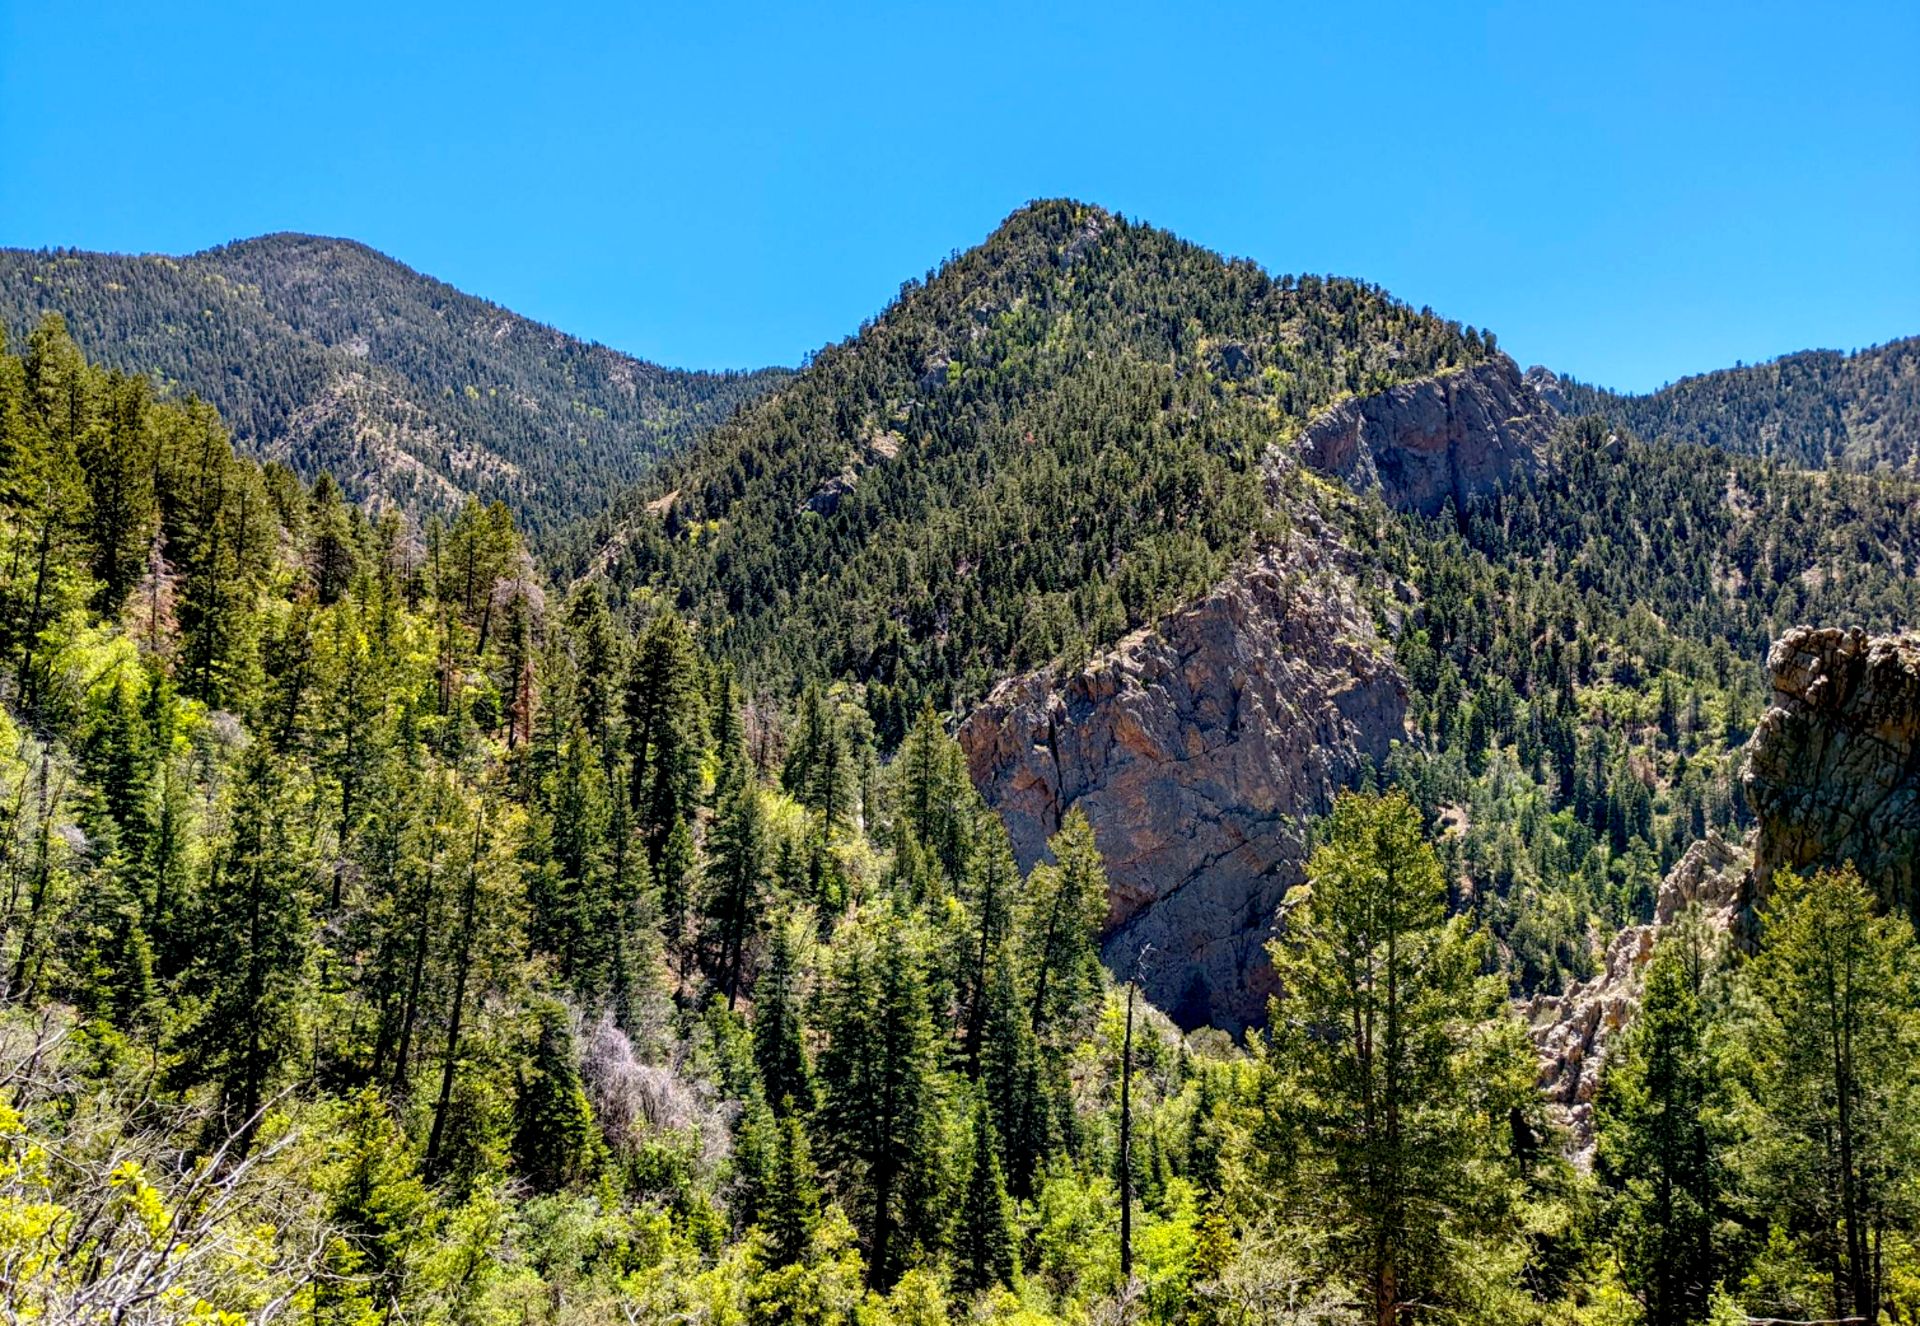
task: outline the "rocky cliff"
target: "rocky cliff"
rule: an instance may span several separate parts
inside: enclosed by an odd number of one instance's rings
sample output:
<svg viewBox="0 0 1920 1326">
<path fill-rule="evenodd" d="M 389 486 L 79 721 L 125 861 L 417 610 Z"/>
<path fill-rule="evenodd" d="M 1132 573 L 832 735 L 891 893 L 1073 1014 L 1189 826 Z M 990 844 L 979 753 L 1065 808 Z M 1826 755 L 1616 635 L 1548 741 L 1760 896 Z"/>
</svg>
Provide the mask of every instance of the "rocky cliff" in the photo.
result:
<svg viewBox="0 0 1920 1326">
<path fill-rule="evenodd" d="M 1205 1021 L 1233 1029 L 1262 1019 L 1271 978 L 1264 947 L 1278 902 L 1300 876 L 1305 818 L 1325 812 L 1335 792 L 1404 733 L 1405 687 L 1326 534 L 1302 528 L 1282 544 L 1247 558 L 1202 598 L 1076 670 L 1044 669 L 1000 684 L 959 732 L 974 781 L 1005 819 L 1023 868 L 1037 860 L 1067 810 L 1077 805 L 1090 817 L 1112 881 L 1105 956 L 1117 970 L 1151 945 L 1142 983 L 1150 999 L 1189 1027 Z"/>
<path fill-rule="evenodd" d="M 1475 367 L 1397 386 L 1375 395 L 1350 399 L 1320 414 L 1299 439 L 1302 457 L 1316 470 L 1342 480 L 1357 491 L 1378 491 L 1394 509 L 1434 516 L 1448 509 L 1463 510 L 1471 497 L 1501 485 L 1517 473 L 1536 470 L 1558 415 L 1509 358 L 1503 356 Z"/>
<path fill-rule="evenodd" d="M 1775 871 L 1854 862 L 1883 899 L 1920 917 L 1920 634 L 1872 638 L 1857 630 L 1801 628 L 1777 640 L 1768 658 L 1775 697 L 1749 744 L 1743 786 L 1760 827 L 1748 900 L 1762 899 Z"/>
<path fill-rule="evenodd" d="M 1143 981 L 1151 999 L 1185 1025 L 1242 1026 L 1262 1020 L 1271 979 L 1265 948 L 1278 902 L 1301 877 L 1305 821 L 1327 811 L 1334 793 L 1405 734 L 1405 686 L 1349 577 L 1338 537 L 1306 507 L 1285 499 L 1286 476 L 1301 462 L 1404 510 L 1436 515 L 1538 466 L 1555 414 L 1506 358 L 1342 403 L 1316 418 L 1292 446 L 1269 455 L 1270 499 L 1286 509 L 1293 534 L 1244 560 L 1206 595 L 1079 669 L 1051 667 L 1003 682 L 963 724 L 960 735 L 976 785 L 1007 822 L 1023 867 L 1038 859 L 1065 812 L 1076 805 L 1089 814 L 1113 881 L 1105 953 L 1116 970 L 1149 944 L 1154 954 Z"/>
<path fill-rule="evenodd" d="M 1641 971 L 1662 930 L 1690 904 L 1698 904 L 1711 924 L 1747 939 L 1775 872 L 1854 862 L 1887 902 L 1920 911 L 1920 635 L 1871 638 L 1858 631 L 1801 627 L 1777 640 L 1768 658 L 1775 698 L 1749 742 L 1743 786 L 1758 823 L 1744 847 L 1734 848 L 1713 835 L 1693 845 L 1662 884 L 1652 924 L 1627 928 L 1610 943 L 1604 970 L 1561 996 L 1537 996 L 1522 1009 L 1541 1057 L 1543 1087 L 1583 1145 L 1591 1142 L 1591 1105 L 1612 1035 L 1629 1021 L 1638 1002 Z"/>
</svg>

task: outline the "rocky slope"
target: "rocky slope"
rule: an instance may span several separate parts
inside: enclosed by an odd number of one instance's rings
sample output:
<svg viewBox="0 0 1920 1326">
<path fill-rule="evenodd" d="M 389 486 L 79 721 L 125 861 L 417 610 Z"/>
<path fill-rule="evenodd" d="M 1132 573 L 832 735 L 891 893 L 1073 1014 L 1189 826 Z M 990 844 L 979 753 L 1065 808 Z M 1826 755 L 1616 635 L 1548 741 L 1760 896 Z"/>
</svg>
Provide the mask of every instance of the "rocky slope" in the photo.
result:
<svg viewBox="0 0 1920 1326">
<path fill-rule="evenodd" d="M 1669 872 L 1658 891 L 1653 922 L 1626 928 L 1609 943 L 1603 970 L 1560 995 L 1537 995 L 1520 1007 L 1541 1060 L 1541 1084 L 1550 1104 L 1558 1110 L 1582 1152 L 1593 1143 L 1592 1107 L 1611 1038 L 1630 1020 L 1638 1002 L 1642 972 L 1662 931 L 1691 906 L 1698 905 L 1706 922 L 1723 932 L 1735 924 L 1748 854 L 1711 832 L 1706 838 L 1695 842 Z"/>
<path fill-rule="evenodd" d="M 1778 640 L 1768 656 L 1775 698 L 1749 742 L 1743 783 L 1758 825 L 1739 849 L 1712 835 L 1692 846 L 1660 887 L 1653 923 L 1625 929 L 1609 946 L 1604 970 L 1561 996 L 1536 996 L 1522 1009 L 1541 1057 L 1543 1084 L 1583 1145 L 1591 1141 L 1591 1107 L 1611 1036 L 1629 1021 L 1638 1000 L 1641 971 L 1663 929 L 1691 904 L 1698 903 L 1710 924 L 1747 938 L 1775 873 L 1852 861 L 1890 904 L 1914 908 L 1920 901 L 1920 653 L 1920 636 L 1870 637 L 1857 630 L 1800 627 Z"/>
<path fill-rule="evenodd" d="M 1405 686 L 1350 581 L 1322 543 L 1305 531 L 1247 559 L 1202 598 L 1070 673 L 1048 668 L 1004 682 L 968 718 L 959 733 L 975 781 L 1006 821 L 1023 868 L 1038 860 L 1065 812 L 1076 805 L 1090 816 L 1112 883 L 1105 953 L 1111 968 L 1125 970 L 1150 945 L 1142 983 L 1150 998 L 1186 1025 L 1242 1026 L 1261 1019 L 1270 985 L 1264 948 L 1279 899 L 1300 877 L 1305 818 L 1325 812 L 1335 792 L 1404 733 Z"/>
<path fill-rule="evenodd" d="M 1536 470 L 1557 417 L 1554 409 L 1506 356 L 1470 368 L 1415 381 L 1367 397 L 1351 398 L 1322 413 L 1307 427 L 1300 444 L 1303 457 L 1316 469 L 1360 491 L 1377 491 L 1393 508 L 1432 517 L 1448 509 L 1463 510 L 1471 497 L 1501 485 L 1518 472 Z"/>
<path fill-rule="evenodd" d="M 1746 796 L 1760 823 L 1750 896 L 1761 900 L 1774 872 L 1853 861 L 1885 900 L 1920 916 L 1920 634 L 1870 637 L 1858 630 L 1802 628 L 1794 629 L 1775 644 L 1768 659 L 1775 696 L 1750 742 L 1744 780 Z"/>
</svg>

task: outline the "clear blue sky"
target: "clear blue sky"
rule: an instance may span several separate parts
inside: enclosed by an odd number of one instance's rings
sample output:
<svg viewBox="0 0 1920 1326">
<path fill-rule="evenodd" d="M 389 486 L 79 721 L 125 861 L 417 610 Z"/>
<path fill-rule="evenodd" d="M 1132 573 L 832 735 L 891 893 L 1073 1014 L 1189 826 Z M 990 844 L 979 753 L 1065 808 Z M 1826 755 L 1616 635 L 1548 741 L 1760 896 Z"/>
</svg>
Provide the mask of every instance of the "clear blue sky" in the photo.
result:
<svg viewBox="0 0 1920 1326">
<path fill-rule="evenodd" d="M 949 250 L 969 246 L 1025 199 L 1064 194 L 1099 203 L 1281 271 L 1328 271 L 1374 279 L 1405 299 L 1493 329 L 1516 356 L 1624 389 L 1813 345 L 1850 348 L 1920 331 L 1920 4 L 1516 4 L 975 5 L 331 3 L 72 4 L 0 0 L 0 244 L 175 252 L 285 228 L 356 237 L 442 279 L 568 330 L 665 363 L 714 367 L 786 362 L 845 334 Z"/>
</svg>

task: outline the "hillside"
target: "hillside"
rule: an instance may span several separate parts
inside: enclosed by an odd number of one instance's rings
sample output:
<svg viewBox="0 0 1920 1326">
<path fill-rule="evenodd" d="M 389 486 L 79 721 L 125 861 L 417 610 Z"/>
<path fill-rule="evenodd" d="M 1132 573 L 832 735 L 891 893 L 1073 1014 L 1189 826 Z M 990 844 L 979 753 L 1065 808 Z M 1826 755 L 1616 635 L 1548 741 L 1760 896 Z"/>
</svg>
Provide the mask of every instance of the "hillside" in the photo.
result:
<svg viewBox="0 0 1920 1326">
<path fill-rule="evenodd" d="M 1824 349 L 1792 354 L 1761 364 L 1742 366 L 1685 378 L 1652 394 L 1625 395 L 1565 379 L 1558 384 L 1566 411 L 1575 414 L 1597 413 L 1649 440 L 1714 446 L 1810 469 L 1833 465 L 1859 469 L 1913 467 L 1920 462 L 1920 336 L 1849 354 Z"/>
<path fill-rule="evenodd" d="M 655 461 L 780 380 L 781 373 L 716 374 L 673 371 L 580 341 L 461 292 L 357 243 L 281 233 L 178 258 L 57 251 L 0 250 L 0 327 L 16 346 L 44 312 L 59 312 L 85 352 L 112 366 L 147 373 L 218 408 L 244 452 L 287 461 L 306 478 L 326 470 L 351 494 L 419 513 L 449 509 L 467 495 L 507 501 L 535 537 L 600 508 L 609 492 L 640 478 Z"/>
<path fill-rule="evenodd" d="M 18 1319 L 382 1323 L 818 1322 L 832 1326 L 1252 1322 L 1291 1302 L 1321 1326 L 1428 1319 L 1470 1326 L 1626 1326 L 1645 1319 L 1628 1287 L 1676 1278 L 1677 1321 L 1752 1320 L 1708 1286 L 1729 1283 L 1763 1320 L 1839 1320 L 1883 1299 L 1910 1317 L 1920 1265 L 1907 1208 L 1860 1196 L 1859 1177 L 1910 1190 L 1920 1022 L 1912 927 L 1872 911 L 1874 872 L 1912 852 L 1797 881 L 1775 870 L 1750 958 L 1679 904 L 1723 905 L 1733 853 L 1690 851 L 1654 900 L 1665 855 L 1737 816 L 1727 778 L 1752 714 L 1743 642 L 1785 615 L 1912 619 L 1920 535 L 1912 489 L 1873 475 L 1811 475 L 1701 448 L 1624 445 L 1591 419 L 1536 446 L 1536 405 L 1503 359 L 1340 402 L 1260 458 L 1266 535 L 1202 596 L 1091 660 L 1017 682 L 1001 707 L 1031 713 L 1062 674 L 1080 689 L 1033 728 L 1088 770 L 1107 733 L 1139 757 L 1132 787 L 1184 762 L 1227 789 L 1264 753 L 1268 775 L 1320 782 L 1276 931 L 1239 931 L 1270 958 L 1273 1018 L 1241 1042 L 1216 1024 L 1186 1033 L 1100 969 L 1100 937 L 1133 862 L 1105 849 L 1126 798 L 1069 806 L 1031 868 L 929 709 L 885 760 L 857 688 L 808 686 L 790 708 L 744 704 L 732 667 L 655 601 L 635 624 L 608 612 L 596 581 L 554 594 L 500 514 L 465 508 L 430 547 L 285 470 L 235 456 L 205 404 L 152 401 L 146 379 L 93 368 L 52 324 L 0 361 L 0 1074 L 11 1086 L 0 1112 L 0 1303 Z M 1910 819 L 1916 676 L 1910 643 L 1795 632 L 1775 653 L 1774 759 L 1748 762 L 1762 844 L 1817 866 Z M 1108 964 L 1151 990 L 1162 953 L 1109 951 Z M 1510 989 L 1529 990 L 1551 1076 L 1546 1083 Z M 1858 1059 L 1830 1068 L 1836 986 Z M 1679 1234 L 1647 1195 L 1656 1178 L 1683 1192 Z M 1849 1222 L 1877 1256 L 1843 1255 L 1834 1229 Z M 1369 1122 L 1379 1099 L 1407 1123 L 1399 1138 Z M 1358 1148 L 1390 1144 L 1394 1165 L 1358 1164 Z M 1261 753 L 1263 712 L 1292 743 Z M 1300 844 L 1274 817 L 1241 828 Z"/>
<path fill-rule="evenodd" d="M 1275 276 L 1090 206 L 1051 200 L 1019 210 L 980 246 L 945 264 L 846 342 L 827 349 L 777 394 L 744 411 L 656 475 L 621 522 L 605 521 L 578 565 L 603 570 L 615 585 L 667 595 L 702 623 L 751 680 L 784 688 L 805 677 L 850 677 L 865 682 L 883 732 L 896 736 L 924 696 L 948 708 L 977 700 L 1004 673 L 1101 646 L 1211 585 L 1270 519 L 1258 467 L 1265 450 L 1334 400 L 1494 359 L 1491 337 L 1397 302 L 1376 288 L 1343 279 Z"/>
</svg>

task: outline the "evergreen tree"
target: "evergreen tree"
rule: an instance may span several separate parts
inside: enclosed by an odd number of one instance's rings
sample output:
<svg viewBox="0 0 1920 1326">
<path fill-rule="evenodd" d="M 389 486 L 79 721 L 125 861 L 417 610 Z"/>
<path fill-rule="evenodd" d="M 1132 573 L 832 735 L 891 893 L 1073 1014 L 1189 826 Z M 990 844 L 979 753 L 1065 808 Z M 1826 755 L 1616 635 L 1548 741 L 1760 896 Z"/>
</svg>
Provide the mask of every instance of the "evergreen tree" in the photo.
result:
<svg viewBox="0 0 1920 1326">
<path fill-rule="evenodd" d="M 810 1113 L 815 1103 L 814 1084 L 803 1041 L 796 955 L 788 923 L 782 918 L 772 925 L 766 968 L 756 985 L 753 1027 L 753 1052 L 765 1095 L 782 1113 L 797 1109 L 803 1114 Z"/>
<path fill-rule="evenodd" d="M 1417 812 L 1402 793 L 1341 795 L 1307 868 L 1308 883 L 1288 899 L 1284 937 L 1270 946 L 1282 995 L 1272 1002 L 1269 1065 L 1297 1094 L 1286 1106 L 1308 1169 L 1298 1180 L 1318 1204 L 1378 1326 L 1396 1326 L 1412 1303 L 1444 1304 L 1473 1268 L 1458 1241 L 1473 1235 L 1472 1215 L 1490 1209 L 1479 1187 L 1489 1180 L 1484 1134 L 1471 1112 L 1465 1055 L 1478 1024 L 1497 1015 L 1500 993 L 1480 977 L 1484 948 L 1463 917 L 1445 918 L 1446 887 L 1437 857 L 1423 836 Z"/>
<path fill-rule="evenodd" d="M 1015 1273 L 1015 1237 L 1012 1212 L 1001 1167 L 991 1112 L 985 1099 L 976 1093 L 971 1109 L 971 1158 L 956 1220 L 954 1237 L 955 1287 L 967 1294 L 1010 1283 Z"/>
<path fill-rule="evenodd" d="M 1639 1010 L 1608 1060 L 1596 1104 L 1597 1170 L 1620 1195 L 1624 1228 L 1621 1249 L 1626 1281 L 1640 1296 L 1648 1326 L 1682 1326 L 1706 1320 L 1710 1297 L 1721 1278 L 1722 1263 L 1713 1242 L 1720 1183 L 1712 1122 L 1719 1108 L 1718 1073 L 1707 1046 L 1707 1011 L 1702 1000 L 1708 942 L 1698 921 L 1663 940 L 1647 968 Z"/>
<path fill-rule="evenodd" d="M 1107 911 L 1107 880 L 1091 825 L 1082 811 L 1070 810 L 1048 846 L 1054 861 L 1036 866 L 1027 882 L 1026 912 L 1021 926 L 1024 968 L 1031 982 L 1030 1019 L 1034 1033 L 1042 1045 L 1058 1045 L 1083 1030 L 1101 986 L 1097 939 Z"/>
<path fill-rule="evenodd" d="M 731 1008 L 740 990 L 748 949 L 760 925 L 762 902 L 770 866 L 770 843 L 761 791 L 749 783 L 742 786 L 720 810 L 711 832 L 702 903 L 702 943 L 713 979 Z"/>
<path fill-rule="evenodd" d="M 529 1059 L 517 1084 L 512 1155 L 517 1172 L 539 1191 L 555 1191 L 588 1178 L 598 1162 L 598 1139 L 591 1108 L 582 1086 L 569 1011 L 557 1001 L 547 1000 L 535 1006 L 536 1036 Z"/>
<path fill-rule="evenodd" d="M 795 1264 L 807 1257 L 819 1219 L 819 1189 L 806 1135 L 795 1100 L 783 1100 L 779 1117 L 774 1126 L 772 1156 L 763 1196 L 760 1201 L 760 1224 L 766 1236 L 768 1264 L 777 1268 Z"/>
<path fill-rule="evenodd" d="M 1874 895 L 1850 866 L 1800 877 L 1781 871 L 1765 913 L 1760 952 L 1744 973 L 1753 1013 L 1744 1029 L 1755 1059 L 1750 1165 L 1758 1187 L 1815 1264 L 1828 1272 L 1831 1316 L 1874 1315 L 1884 1299 L 1884 1242 L 1900 1218 L 1902 1194 L 1920 1171 L 1911 1142 L 1920 1132 L 1920 1002 L 1916 1002 L 1916 946 L 1911 925 L 1902 917 L 1876 915 Z"/>
<path fill-rule="evenodd" d="M 699 783 L 700 738 L 706 722 L 700 711 L 700 670 L 692 639 L 683 621 L 670 612 L 658 614 L 638 643 L 626 694 L 626 705 L 631 803 L 649 863 L 657 869 L 676 824 L 692 815 Z"/>
<path fill-rule="evenodd" d="M 888 1288 L 907 1265 L 915 1244 L 931 1237 L 935 1222 L 937 1074 L 934 1053 L 935 1035 L 926 1002 L 917 944 L 898 919 L 887 916 L 836 943 L 837 960 L 827 997 L 825 1021 L 826 1041 L 818 1070 L 824 1088 L 820 1122 L 867 1253 L 870 1286 Z"/>
<path fill-rule="evenodd" d="M 191 1081 L 212 1081 L 219 1087 L 223 1124 L 247 1142 L 281 1070 L 300 1045 L 300 994 L 310 942 L 305 895 L 306 874 L 300 851 L 293 797 L 282 765 L 261 742 L 247 751 L 233 797 L 231 831 L 215 859 L 195 932 L 196 965 L 190 982 L 200 993 L 199 1014 L 183 1033 L 181 1072 Z"/>
</svg>

